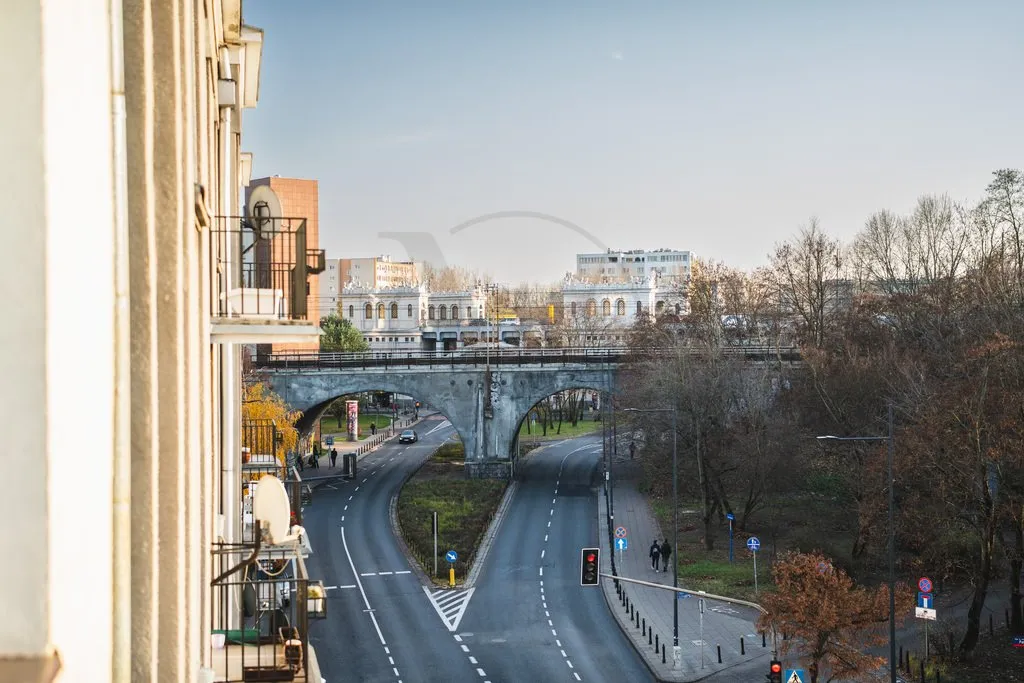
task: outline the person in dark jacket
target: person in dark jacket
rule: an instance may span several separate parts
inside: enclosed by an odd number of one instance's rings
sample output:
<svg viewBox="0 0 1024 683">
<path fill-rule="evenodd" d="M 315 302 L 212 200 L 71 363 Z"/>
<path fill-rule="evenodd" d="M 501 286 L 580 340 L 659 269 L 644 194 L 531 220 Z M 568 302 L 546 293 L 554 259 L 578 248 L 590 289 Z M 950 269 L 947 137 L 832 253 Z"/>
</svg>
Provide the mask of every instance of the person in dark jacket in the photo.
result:
<svg viewBox="0 0 1024 683">
<path fill-rule="evenodd" d="M 672 549 L 667 539 L 666 538 L 660 547 L 660 554 L 663 564 L 663 571 L 667 572 L 669 561 L 672 551 Z"/>
<path fill-rule="evenodd" d="M 649 555 L 651 559 L 652 567 L 656 572 L 659 570 L 660 546 L 655 538 L 649 551 Z"/>
</svg>

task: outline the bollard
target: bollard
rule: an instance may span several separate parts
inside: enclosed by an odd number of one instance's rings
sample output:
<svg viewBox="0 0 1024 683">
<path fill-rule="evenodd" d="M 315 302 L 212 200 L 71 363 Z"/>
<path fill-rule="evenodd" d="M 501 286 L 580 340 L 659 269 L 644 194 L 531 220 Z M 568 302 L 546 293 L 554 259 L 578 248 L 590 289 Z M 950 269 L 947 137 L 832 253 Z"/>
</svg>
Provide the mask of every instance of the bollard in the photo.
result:
<svg viewBox="0 0 1024 683">
<path fill-rule="evenodd" d="M 720 645 L 716 645 L 717 651 L 717 655 L 718 663 L 721 664 L 722 662 L 721 648 Z"/>
<path fill-rule="evenodd" d="M 919 664 L 919 668 L 920 676 L 921 683 L 926 683 L 925 678 L 925 664 L 922 658 Z"/>
<path fill-rule="evenodd" d="M 741 635 L 740 641 L 741 649 L 741 655 L 745 655 L 745 646 L 744 639 Z"/>
<path fill-rule="evenodd" d="M 762 633 L 762 646 L 763 648 L 766 647 L 766 633 Z"/>
<path fill-rule="evenodd" d="M 634 607 L 631 603 L 629 606 L 630 616 L 631 621 L 633 620 L 634 614 Z"/>
<path fill-rule="evenodd" d="M 641 616 L 639 610 L 637 610 L 636 613 L 636 626 L 639 630 L 640 627 L 641 621 Z"/>
<path fill-rule="evenodd" d="M 649 630 L 648 633 L 648 643 L 650 646 L 653 642 L 652 638 L 653 630 Z"/>
<path fill-rule="evenodd" d="M 642 635 L 645 636 L 647 635 L 646 621 L 645 617 L 643 620 L 642 631 Z"/>
<path fill-rule="evenodd" d="M 655 637 L 655 647 L 656 653 L 659 648 L 660 647 L 658 634 Z"/>
<path fill-rule="evenodd" d="M 665 664 L 666 662 L 666 653 L 664 644 L 663 643 L 662 650 L 662 663 Z"/>
</svg>

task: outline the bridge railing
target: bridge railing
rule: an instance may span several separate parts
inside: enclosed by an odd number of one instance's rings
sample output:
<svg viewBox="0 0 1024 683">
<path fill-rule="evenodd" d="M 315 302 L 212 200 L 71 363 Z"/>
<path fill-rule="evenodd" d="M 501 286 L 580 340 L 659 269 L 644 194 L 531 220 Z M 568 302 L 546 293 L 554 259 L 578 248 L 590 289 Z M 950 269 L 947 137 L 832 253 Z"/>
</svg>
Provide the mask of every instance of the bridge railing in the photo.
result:
<svg viewBox="0 0 1024 683">
<path fill-rule="evenodd" d="M 618 364 L 628 360 L 632 353 L 631 349 L 624 347 L 574 347 L 570 348 L 536 348 L 464 349 L 447 351 L 293 352 L 282 352 L 257 356 L 254 366 L 268 370 L 375 369 L 408 369 L 420 367 L 505 366 L 521 366 Z M 801 360 L 797 347 L 742 346 L 738 347 L 723 347 L 722 354 L 729 357 L 741 357 L 748 360 L 780 360 L 788 362 Z M 680 352 L 678 348 L 645 350 L 644 355 L 673 354 Z M 699 354 L 705 351 L 695 348 L 692 353 Z"/>
</svg>

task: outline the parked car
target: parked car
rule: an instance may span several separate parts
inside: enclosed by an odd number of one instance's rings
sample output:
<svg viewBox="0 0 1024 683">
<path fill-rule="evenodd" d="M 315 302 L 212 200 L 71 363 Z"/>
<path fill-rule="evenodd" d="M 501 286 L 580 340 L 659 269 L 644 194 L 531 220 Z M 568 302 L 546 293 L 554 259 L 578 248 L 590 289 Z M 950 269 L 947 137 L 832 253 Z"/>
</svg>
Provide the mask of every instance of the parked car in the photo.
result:
<svg viewBox="0 0 1024 683">
<path fill-rule="evenodd" d="M 399 443 L 413 443 L 418 441 L 418 433 L 414 430 L 404 430 L 399 437 Z"/>
</svg>

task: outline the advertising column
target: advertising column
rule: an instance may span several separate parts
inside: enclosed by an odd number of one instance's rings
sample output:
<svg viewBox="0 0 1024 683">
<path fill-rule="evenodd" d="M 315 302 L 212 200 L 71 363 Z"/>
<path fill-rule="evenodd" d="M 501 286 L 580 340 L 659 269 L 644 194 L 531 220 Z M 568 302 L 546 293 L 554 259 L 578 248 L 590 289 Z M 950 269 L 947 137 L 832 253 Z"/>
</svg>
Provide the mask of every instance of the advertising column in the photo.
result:
<svg viewBox="0 0 1024 683">
<path fill-rule="evenodd" d="M 358 400 L 346 400 L 347 417 L 348 441 L 357 441 L 359 436 L 358 423 Z"/>
</svg>

